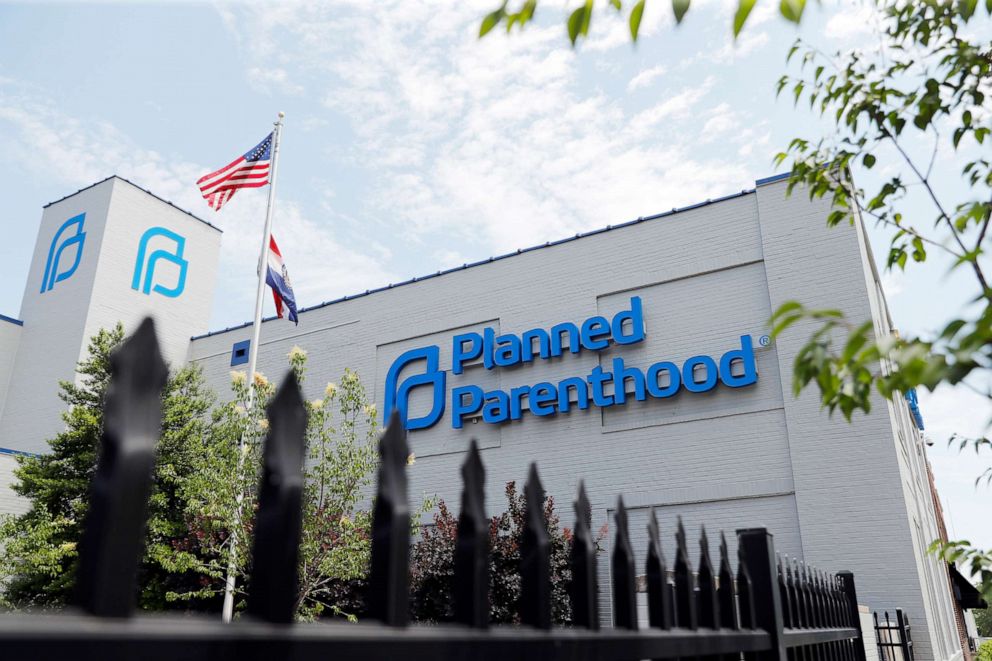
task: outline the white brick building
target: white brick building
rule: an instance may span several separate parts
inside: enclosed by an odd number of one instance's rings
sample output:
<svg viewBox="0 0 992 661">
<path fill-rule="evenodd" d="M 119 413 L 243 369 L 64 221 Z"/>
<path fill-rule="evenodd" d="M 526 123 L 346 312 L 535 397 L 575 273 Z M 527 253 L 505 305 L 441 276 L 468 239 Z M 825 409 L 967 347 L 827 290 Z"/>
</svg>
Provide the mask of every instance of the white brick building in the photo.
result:
<svg viewBox="0 0 992 661">
<path fill-rule="evenodd" d="M 871 416 L 857 415 L 851 425 L 822 411 L 815 391 L 791 396 L 791 365 L 812 326 L 799 324 L 772 344 L 765 343 L 769 315 L 783 302 L 794 299 L 812 307 L 840 308 L 853 320 L 874 318 L 876 334 L 892 327 L 862 226 L 826 227 L 827 203 L 785 194 L 785 182 L 779 177 L 760 181 L 749 191 L 316 306 L 301 313 L 299 326 L 271 319 L 262 328 L 258 370 L 278 379 L 286 371 L 286 355 L 295 344 L 310 352 L 309 397 L 316 397 L 348 367 L 357 371 L 383 410 L 390 366 L 407 351 L 437 346 L 436 390 L 426 381 L 409 389 L 408 420 L 422 419 L 445 403 L 435 423 L 409 433 L 417 461 L 410 471 L 412 498 L 428 493 L 457 504 L 460 466 L 470 438 L 478 438 L 488 473 L 488 506 L 501 511 L 505 481 L 524 479 L 529 461 L 537 460 L 545 486 L 567 522 L 579 478 L 586 480 L 596 526 L 610 522 L 618 493 L 630 508 L 635 551 L 644 551 L 647 508 L 656 506 L 668 550 L 679 514 L 691 530 L 766 526 L 774 533 L 777 550 L 821 567 L 854 571 L 861 602 L 874 609 L 901 607 L 911 616 L 917 659 L 953 659 L 960 656 L 945 567 L 925 551 L 938 534 L 925 466 L 925 447 L 905 401 L 876 398 Z M 231 369 L 244 369 L 248 325 L 201 335 L 212 297 L 219 235 L 212 227 L 114 178 L 46 207 L 21 315 L 22 327 L 0 318 L 0 447 L 37 453 L 60 424 L 54 380 L 69 377 L 89 334 L 120 319 L 130 326 L 143 314 L 154 313 L 169 359 L 197 361 L 213 389 L 226 395 Z M 628 379 L 624 405 L 577 407 L 575 387 L 568 412 L 556 412 L 563 403 L 537 387 L 525 398 L 518 389 L 614 370 L 616 358 L 643 374 L 663 360 L 679 367 L 694 357 L 719 357 L 746 342 L 752 341 L 757 381 L 740 387 L 698 385 L 715 365 L 684 373 L 676 394 L 635 399 L 638 379 Z M 454 337 L 471 333 L 519 336 L 525 332 L 630 311 L 636 296 L 643 312 L 644 339 L 492 368 L 475 359 L 453 372 Z M 152 225 L 166 225 L 186 238 L 188 270 L 184 292 L 177 298 L 131 289 L 138 239 Z M 41 295 L 52 234 L 69 218 L 86 211 L 86 250 L 75 274 Z M 469 385 L 520 400 L 520 419 L 490 424 L 476 411 L 457 416 L 453 393 L 469 393 Z M 426 372 L 427 360 L 415 360 L 397 373 L 396 384 Z M 609 563 L 602 562 L 601 611 L 609 618 Z M 728 370 L 741 379 L 746 360 Z M 607 399 L 617 394 L 608 383 L 599 394 Z M 655 391 L 672 382 L 654 382 Z"/>
</svg>

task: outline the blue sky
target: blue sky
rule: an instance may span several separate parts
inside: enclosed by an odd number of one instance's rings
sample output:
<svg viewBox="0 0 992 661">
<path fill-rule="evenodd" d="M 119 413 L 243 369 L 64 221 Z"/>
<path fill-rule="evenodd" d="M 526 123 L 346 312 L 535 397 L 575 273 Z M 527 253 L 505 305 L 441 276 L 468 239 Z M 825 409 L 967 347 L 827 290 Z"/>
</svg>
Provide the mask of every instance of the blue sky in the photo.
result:
<svg viewBox="0 0 992 661">
<path fill-rule="evenodd" d="M 0 313 L 17 317 L 42 205 L 116 172 L 224 228 L 221 272 L 210 328 L 244 322 L 253 314 L 254 262 L 264 209 L 264 191 L 243 191 L 218 215 L 208 208 L 195 189 L 195 180 L 253 146 L 270 130 L 276 111 L 286 111 L 275 230 L 303 306 L 507 251 L 753 187 L 754 180 L 774 173 L 771 157 L 797 135 L 813 136 L 822 125 L 810 114 L 773 95 L 787 49 L 799 34 L 827 50 L 874 46 L 871 12 L 859 2 L 812 4 L 800 30 L 774 15 L 775 2 L 761 1 L 736 46 L 729 36 L 730 0 L 696 1 L 683 26 L 675 28 L 667 2 L 648 2 L 639 46 L 631 47 L 624 23 L 598 6 L 590 40 L 572 51 L 564 34 L 565 7 L 559 2 L 542 1 L 537 23 L 522 33 L 475 39 L 479 20 L 496 2 L 351 2 L 330 4 L 266 3 L 0 3 L 0 138 L 6 147 L 0 170 L 5 208 L 0 256 Z M 990 414 L 987 401 L 965 389 L 946 389 L 920 397 L 934 445 L 930 453 L 952 532 L 992 548 L 992 525 L 982 513 L 991 493 L 972 486 L 980 464 L 945 447 L 950 432 L 981 433 Z M 923 269 L 884 276 L 890 307 L 903 334 L 929 333 L 965 304 L 970 290 L 964 273 L 947 276 L 948 264 L 935 259 Z M 938 178 L 953 191 L 961 157 L 938 155 Z M 884 234 L 872 229 L 876 256 L 886 254 Z M 879 171 L 897 167 L 894 155 L 880 155 Z M 858 183 L 868 186 L 874 179 L 858 171 Z"/>
</svg>

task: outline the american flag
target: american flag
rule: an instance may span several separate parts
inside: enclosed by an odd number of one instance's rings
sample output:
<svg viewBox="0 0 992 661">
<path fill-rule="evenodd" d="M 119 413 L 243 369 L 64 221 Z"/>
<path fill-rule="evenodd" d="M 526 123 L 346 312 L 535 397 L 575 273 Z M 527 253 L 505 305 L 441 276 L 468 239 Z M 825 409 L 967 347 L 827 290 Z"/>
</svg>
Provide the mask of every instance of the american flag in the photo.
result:
<svg viewBox="0 0 992 661">
<path fill-rule="evenodd" d="M 201 177 L 197 182 L 203 196 L 207 201 L 210 207 L 217 211 L 232 197 L 235 191 L 241 188 L 257 188 L 269 183 L 270 164 L 273 133 L 271 133 L 255 147 L 223 168 Z"/>
</svg>

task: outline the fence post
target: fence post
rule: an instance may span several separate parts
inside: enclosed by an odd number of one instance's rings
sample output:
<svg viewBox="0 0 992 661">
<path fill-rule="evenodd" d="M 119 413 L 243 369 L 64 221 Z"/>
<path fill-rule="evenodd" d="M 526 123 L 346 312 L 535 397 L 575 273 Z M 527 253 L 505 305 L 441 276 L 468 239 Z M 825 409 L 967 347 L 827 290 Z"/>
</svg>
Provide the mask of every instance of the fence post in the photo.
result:
<svg viewBox="0 0 992 661">
<path fill-rule="evenodd" d="M 903 656 L 903 661 L 913 661 L 913 656 L 910 639 L 908 622 L 901 608 L 896 608 L 896 615 L 899 629 L 900 645 Z"/>
<path fill-rule="evenodd" d="M 570 593 L 573 623 L 577 626 L 595 630 L 599 628 L 597 596 L 596 553 L 591 531 L 591 508 L 583 482 L 580 480 L 577 498 L 574 504 L 576 519 L 571 555 L 572 580 Z"/>
<path fill-rule="evenodd" d="M 467 457 L 462 466 L 463 489 L 454 556 L 454 621 L 477 628 L 487 628 L 489 620 L 489 584 L 488 565 L 489 543 L 489 521 L 485 514 L 484 493 L 485 471 L 475 439 L 472 439 Z"/>
<path fill-rule="evenodd" d="M 854 657 L 855 661 L 866 661 L 866 655 L 861 627 L 859 610 L 854 577 L 852 571 L 841 571 L 836 574 L 841 581 L 842 590 L 847 602 L 846 607 L 847 616 L 852 627 L 856 629 L 857 633 L 854 643 Z"/>
<path fill-rule="evenodd" d="M 136 577 L 142 552 L 149 494 L 153 477 L 156 443 L 161 429 L 161 393 L 169 372 L 161 356 L 152 319 L 146 318 L 139 327 L 111 356 L 111 378 L 104 406 L 104 423 L 97 466 L 91 484 L 91 502 L 80 545 L 77 599 L 82 608 L 94 615 L 106 617 L 126 617 L 132 613 L 137 590 Z"/>
<path fill-rule="evenodd" d="M 771 646 L 769 650 L 756 653 L 754 658 L 758 661 L 786 661 L 787 655 L 783 637 L 784 624 L 781 597 L 779 588 L 777 562 L 772 535 L 763 528 L 737 530 L 739 547 L 743 549 L 750 579 L 754 607 L 752 624 L 770 634 Z"/>
<path fill-rule="evenodd" d="M 290 371 L 268 409 L 269 430 L 265 439 L 263 469 L 259 485 L 258 508 L 254 523 L 253 562 L 249 583 L 248 613 L 271 623 L 289 624 L 294 618 L 298 593 L 298 563 L 302 518 L 303 470 L 307 413 L 295 374 Z"/>
<path fill-rule="evenodd" d="M 406 467 L 409 454 L 405 430 L 398 413 L 394 411 L 379 444 L 380 460 L 376 498 L 373 512 L 371 557 L 368 592 L 368 605 L 371 616 L 390 626 L 406 626 L 409 621 L 409 550 L 411 525 L 408 501 Z"/>
<path fill-rule="evenodd" d="M 616 535 L 612 559 L 613 579 L 613 602 L 615 627 L 636 631 L 638 628 L 635 583 L 634 557 L 629 538 L 628 523 L 628 516 L 621 496 L 618 500 L 617 510 L 615 515 L 616 527 Z"/>
<path fill-rule="evenodd" d="M 521 595 L 520 604 L 520 615 L 522 624 L 541 629 L 548 630 L 552 627 L 551 598 L 550 542 L 544 511 L 545 493 L 538 474 L 536 464 L 532 462 L 525 488 L 525 521 L 520 553 Z"/>
</svg>

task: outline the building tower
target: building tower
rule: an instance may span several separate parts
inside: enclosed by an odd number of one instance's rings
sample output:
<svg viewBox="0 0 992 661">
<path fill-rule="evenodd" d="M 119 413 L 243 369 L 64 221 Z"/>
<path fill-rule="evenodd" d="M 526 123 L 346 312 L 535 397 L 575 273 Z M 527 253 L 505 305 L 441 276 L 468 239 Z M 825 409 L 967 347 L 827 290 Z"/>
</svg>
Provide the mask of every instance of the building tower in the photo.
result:
<svg viewBox="0 0 992 661">
<path fill-rule="evenodd" d="M 46 452 L 46 441 L 65 427 L 60 415 L 65 406 L 58 396 L 58 381 L 74 379 L 76 363 L 85 358 L 89 340 L 100 328 L 111 328 L 120 320 L 129 331 L 145 316 L 153 316 L 165 359 L 174 367 L 185 364 L 190 337 L 207 329 L 214 290 L 221 237 L 221 230 L 124 179 L 113 176 L 45 206 L 18 319 L 0 319 L 0 445 L 8 452 Z"/>
</svg>

